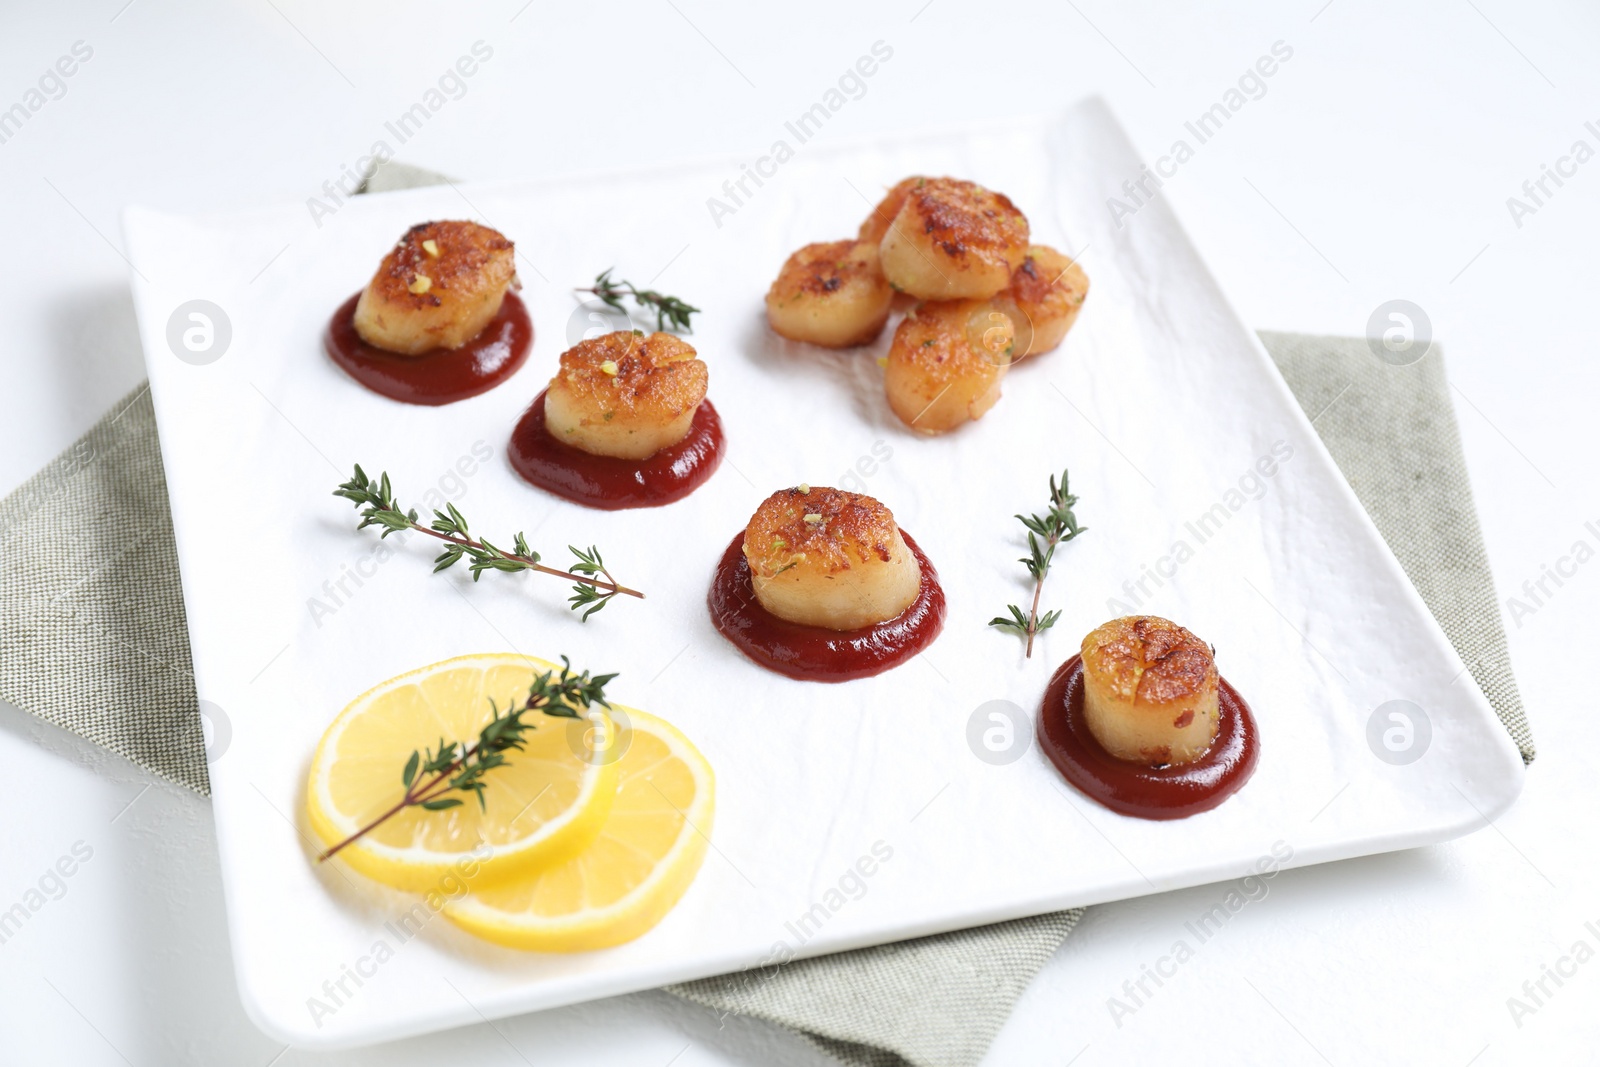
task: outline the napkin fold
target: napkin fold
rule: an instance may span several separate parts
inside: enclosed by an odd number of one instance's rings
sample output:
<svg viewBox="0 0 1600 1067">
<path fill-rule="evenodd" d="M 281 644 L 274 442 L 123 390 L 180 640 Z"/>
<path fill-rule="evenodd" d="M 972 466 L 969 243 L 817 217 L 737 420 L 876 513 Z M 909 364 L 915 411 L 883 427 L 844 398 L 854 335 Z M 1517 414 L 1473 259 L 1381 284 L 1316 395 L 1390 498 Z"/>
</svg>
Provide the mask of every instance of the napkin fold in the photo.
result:
<svg viewBox="0 0 1600 1067">
<path fill-rule="evenodd" d="M 202 708 L 197 699 L 159 440 L 147 385 L 140 387 L 52 462 L 0 502 L 0 698 L 134 761 L 161 777 L 209 796 Z M 1361 340 L 1263 332 L 1260 337 L 1346 478 L 1529 763 L 1535 756 L 1532 734 L 1518 692 L 1472 498 L 1439 347 L 1407 367 L 1383 362 Z M 1021 992 L 1081 919 L 1082 908 L 684 983 L 667 991 L 716 1011 L 765 1019 L 800 1035 L 843 1063 L 865 1067 L 965 1067 L 980 1061 Z M 362 193 L 439 183 L 443 176 L 391 162 L 367 178 Z"/>
<path fill-rule="evenodd" d="M 1377 357 L 1369 340 L 1263 332 L 1258 335 L 1339 468 L 1515 742 L 1526 765 L 1537 753 L 1512 668 L 1501 616 L 1469 482 L 1441 351 L 1436 344 L 1412 365 L 1395 366 Z"/>
</svg>

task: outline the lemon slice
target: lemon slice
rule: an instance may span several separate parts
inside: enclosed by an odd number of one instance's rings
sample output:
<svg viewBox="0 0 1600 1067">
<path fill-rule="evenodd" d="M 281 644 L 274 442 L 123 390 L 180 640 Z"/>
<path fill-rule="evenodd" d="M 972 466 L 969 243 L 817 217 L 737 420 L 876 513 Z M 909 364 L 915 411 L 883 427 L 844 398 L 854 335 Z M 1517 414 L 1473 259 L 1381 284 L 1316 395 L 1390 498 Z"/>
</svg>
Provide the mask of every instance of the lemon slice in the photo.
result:
<svg viewBox="0 0 1600 1067">
<path fill-rule="evenodd" d="M 566 859 L 591 842 L 606 820 L 616 789 L 618 767 L 595 742 L 595 729 L 616 736 L 608 716 L 594 708 L 588 721 L 533 714 L 525 719 L 536 727 L 523 735 L 527 748 L 507 753 L 507 764 L 485 774 L 484 805 L 461 793 L 462 805 L 438 812 L 408 806 L 342 850 L 336 856 L 367 876 L 403 889 L 428 891 L 452 874 L 463 879 L 502 875 Z M 313 757 L 307 787 L 307 819 L 318 837 L 330 848 L 393 807 L 404 795 L 403 771 L 412 752 L 452 741 L 472 743 L 492 716 L 491 699 L 502 712 L 527 697 L 534 676 L 561 669 L 546 661 L 513 654 L 477 654 L 440 662 L 385 681 L 352 701 L 327 729 Z"/>
<path fill-rule="evenodd" d="M 469 893 L 444 905 L 445 916 L 480 937 L 511 947 L 551 952 L 569 952 L 604 948 L 632 940 L 655 926 L 676 904 L 697 874 L 706 853 L 714 809 L 714 776 L 710 765 L 683 734 L 661 719 L 633 709 L 618 707 L 615 751 L 620 752 L 617 793 L 608 818 L 598 837 L 584 851 L 563 863 L 508 881 L 475 884 Z"/>
</svg>

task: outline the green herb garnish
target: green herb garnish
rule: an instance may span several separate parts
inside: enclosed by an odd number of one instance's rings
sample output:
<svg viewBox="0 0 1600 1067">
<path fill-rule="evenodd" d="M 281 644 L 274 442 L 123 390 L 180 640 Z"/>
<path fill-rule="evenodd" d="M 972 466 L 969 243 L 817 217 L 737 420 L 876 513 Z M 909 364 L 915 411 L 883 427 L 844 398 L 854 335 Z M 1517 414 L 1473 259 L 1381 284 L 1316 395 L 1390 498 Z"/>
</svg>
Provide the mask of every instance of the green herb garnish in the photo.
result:
<svg viewBox="0 0 1600 1067">
<path fill-rule="evenodd" d="M 351 500 L 360 510 L 362 520 L 356 529 L 380 526 L 382 538 L 399 531 L 416 531 L 445 542 L 446 546 L 434 560 L 434 573 L 447 569 L 465 558 L 475 582 L 487 571 L 511 572 L 530 571 L 561 577 L 575 582 L 569 603 L 573 612 L 583 608 L 581 622 L 602 609 L 619 593 L 643 599 L 644 593 L 619 585 L 605 565 L 598 549 L 591 545 L 587 551 L 569 545 L 577 561 L 565 571 L 542 564 L 540 555 L 529 547 L 521 531 L 514 536 L 513 551 L 507 552 L 484 539 L 470 536 L 467 521 L 452 503 L 446 502 L 445 511 L 436 510 L 429 526 L 421 525 L 416 509 L 402 510 L 394 501 L 389 477 L 385 471 L 377 482 L 369 479 L 360 465 L 355 465 L 353 479 L 343 483 L 332 494 Z"/>
<path fill-rule="evenodd" d="M 995 617 L 988 625 L 1012 630 L 1026 638 L 1026 656 L 1031 657 L 1035 636 L 1054 625 L 1061 615 L 1060 610 L 1048 611 L 1041 617 L 1039 610 L 1043 586 L 1052 564 L 1055 550 L 1061 544 L 1072 540 L 1088 528 L 1079 526 L 1072 509 L 1079 498 L 1069 492 L 1069 471 L 1063 470 L 1059 484 L 1053 474 L 1050 479 L 1050 507 L 1044 515 L 1016 516 L 1028 531 L 1029 556 L 1020 558 L 1035 583 L 1031 607 L 1025 615 L 1017 605 L 1007 605 L 1012 617 Z"/>
<path fill-rule="evenodd" d="M 658 331 L 672 330 L 692 333 L 691 316 L 701 310 L 676 297 L 667 295 L 648 289 L 640 290 L 626 280 L 612 280 L 610 276 L 614 268 L 609 268 L 597 275 L 593 287 L 576 289 L 575 291 L 594 294 L 605 304 L 618 310 L 624 310 L 623 297 L 631 297 L 638 306 L 653 310 L 656 316 L 656 327 Z"/>
<path fill-rule="evenodd" d="M 510 764 L 506 753 L 525 749 L 524 734 L 538 726 L 522 717 L 536 711 L 551 717 L 578 719 L 593 705 L 609 708 L 603 688 L 618 675 L 573 675 L 568 658 L 562 655 L 563 666 L 558 680 L 550 670 L 534 678 L 525 700 L 501 712 L 491 697 L 492 720 L 481 730 L 475 743 L 440 740 L 436 746 L 412 752 L 399 775 L 405 792 L 397 803 L 348 837 L 321 853 L 317 859 L 323 862 L 408 807 L 419 807 L 428 811 L 442 811 L 461 805 L 464 800 L 447 794 L 458 792 L 475 795 L 481 810 L 486 810 L 485 777 L 493 769 Z"/>
</svg>

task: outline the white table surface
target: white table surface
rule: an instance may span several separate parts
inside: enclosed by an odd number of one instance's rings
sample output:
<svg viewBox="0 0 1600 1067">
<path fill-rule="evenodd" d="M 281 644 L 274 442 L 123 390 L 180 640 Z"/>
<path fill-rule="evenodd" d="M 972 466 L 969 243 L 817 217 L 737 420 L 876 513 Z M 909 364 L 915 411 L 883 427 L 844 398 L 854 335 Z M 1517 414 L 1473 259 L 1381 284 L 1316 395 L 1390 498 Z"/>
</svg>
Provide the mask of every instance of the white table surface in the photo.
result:
<svg viewBox="0 0 1600 1067">
<path fill-rule="evenodd" d="M 1469 467 L 1522 689 L 1541 750 L 1521 802 L 1491 827 L 1444 846 L 1284 873 L 1127 1016 L 1108 1010 L 1226 890 L 1215 886 L 1095 908 L 1026 993 L 990 1052 L 989 1064 L 1111 1064 L 1164 1055 L 1201 1063 L 1578 1063 L 1600 1046 L 1600 834 L 1594 819 L 1600 784 L 1570 746 L 1594 697 L 1572 666 L 1593 662 L 1600 564 L 1592 559 L 1514 623 L 1505 600 L 1583 542 L 1600 549 L 1600 483 L 1590 459 L 1600 376 L 1589 331 L 1597 279 L 1590 245 L 1600 223 L 1600 159 L 1581 166 L 1517 224 L 1505 202 L 1583 141 L 1600 150 L 1600 15 L 1578 3 L 1439 2 L 1411 11 L 1372 0 L 1177 5 L 1140 12 L 1104 1 L 1000 8 L 981 19 L 955 0 L 822 4 L 771 12 L 698 0 L 609 5 L 594 15 L 545 3 L 327 5 L 288 0 L 233 5 L 107 0 L 93 4 L 10 6 L 0 40 L 0 109 L 81 39 L 94 54 L 0 150 L 8 326 L 0 409 L 0 492 L 14 488 L 142 379 L 117 215 L 128 202 L 195 211 L 319 193 L 480 38 L 494 56 L 399 154 L 463 177 L 539 176 L 719 154 L 753 159 L 879 39 L 895 54 L 820 135 L 829 139 L 976 120 L 1012 108 L 1040 112 L 1101 92 L 1152 161 L 1279 39 L 1295 54 L 1164 189 L 1246 320 L 1262 328 L 1359 334 L 1379 303 L 1401 297 L 1423 306 L 1445 345 Z M 795 1038 L 647 993 L 335 1056 L 287 1050 L 252 1028 L 235 995 L 207 803 L 11 707 L 0 704 L 0 759 L 8 780 L 0 911 L 19 900 L 73 845 L 93 855 L 0 951 L 0 1061 L 22 1064 L 639 1064 L 815 1064 L 823 1061 Z M 1536 1009 L 1512 1016 L 1512 996 Z"/>
</svg>

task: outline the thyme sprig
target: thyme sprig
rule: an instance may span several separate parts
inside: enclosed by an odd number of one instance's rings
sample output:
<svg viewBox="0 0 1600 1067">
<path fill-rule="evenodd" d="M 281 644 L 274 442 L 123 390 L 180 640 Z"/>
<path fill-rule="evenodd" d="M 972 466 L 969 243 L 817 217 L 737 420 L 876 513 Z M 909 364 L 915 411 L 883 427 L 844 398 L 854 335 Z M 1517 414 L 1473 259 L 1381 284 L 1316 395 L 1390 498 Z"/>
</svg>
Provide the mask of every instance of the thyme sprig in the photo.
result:
<svg viewBox="0 0 1600 1067">
<path fill-rule="evenodd" d="M 400 775 L 404 791 L 399 801 L 380 815 L 318 856 L 319 863 L 328 859 L 409 806 L 440 812 L 464 804 L 460 797 L 447 795 L 456 792 L 474 795 L 482 810 L 486 811 L 486 774 L 509 763 L 506 753 L 526 749 L 525 733 L 537 729 L 537 722 L 526 721 L 523 717 L 536 711 L 551 717 L 578 719 L 595 704 L 609 709 L 603 688 L 618 676 L 614 673 L 590 677 L 588 670 L 574 675 L 568 658 L 562 655 L 563 666 L 558 679 L 549 670 L 533 679 L 526 699 L 501 711 L 491 697 L 492 720 L 483 727 L 475 742 L 446 741 L 442 736 L 436 746 L 412 751 Z"/>
<path fill-rule="evenodd" d="M 624 310 L 623 297 L 631 297 L 637 306 L 655 311 L 657 331 L 671 330 L 692 333 L 691 315 L 702 310 L 676 297 L 648 289 L 641 290 L 626 280 L 613 280 L 610 276 L 614 268 L 609 268 L 597 275 L 593 287 L 576 289 L 575 291 L 594 294 L 605 304 L 618 310 Z"/>
<path fill-rule="evenodd" d="M 1026 656 L 1031 657 L 1035 637 L 1055 624 L 1061 616 L 1060 610 L 1046 611 L 1041 617 L 1039 609 L 1043 586 L 1052 565 L 1057 546 L 1074 539 L 1089 528 L 1079 525 L 1072 509 L 1079 499 L 1069 491 L 1069 471 L 1063 470 L 1059 483 L 1053 474 L 1049 483 L 1050 506 L 1044 515 L 1015 516 L 1028 531 L 1029 555 L 1020 559 L 1027 569 L 1034 583 L 1031 606 L 1026 614 L 1016 605 L 1008 605 L 1009 618 L 1003 616 L 992 619 L 989 625 L 1012 630 L 1026 638 Z"/>
<path fill-rule="evenodd" d="M 381 527 L 381 538 L 397 532 L 414 530 L 447 543 L 434 562 L 435 574 L 466 558 L 474 582 L 488 571 L 509 572 L 532 571 L 569 579 L 575 583 L 569 602 L 572 611 L 581 609 L 580 622 L 604 608 L 619 593 L 643 599 L 644 593 L 618 584 L 597 550 L 592 544 L 586 551 L 569 545 L 576 560 L 567 571 L 542 564 L 540 554 L 530 548 L 522 532 L 515 533 L 512 550 L 507 552 L 482 537 L 471 536 L 467 521 L 452 503 L 446 502 L 444 511 L 434 510 L 432 522 L 423 526 L 415 509 L 404 510 L 395 502 L 389 477 L 386 471 L 374 482 L 357 463 L 352 479 L 341 484 L 332 494 L 350 500 L 360 509 L 361 521 L 357 528 Z"/>
</svg>

